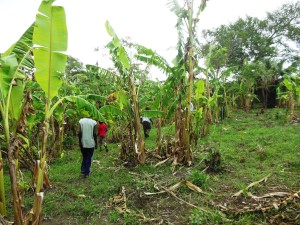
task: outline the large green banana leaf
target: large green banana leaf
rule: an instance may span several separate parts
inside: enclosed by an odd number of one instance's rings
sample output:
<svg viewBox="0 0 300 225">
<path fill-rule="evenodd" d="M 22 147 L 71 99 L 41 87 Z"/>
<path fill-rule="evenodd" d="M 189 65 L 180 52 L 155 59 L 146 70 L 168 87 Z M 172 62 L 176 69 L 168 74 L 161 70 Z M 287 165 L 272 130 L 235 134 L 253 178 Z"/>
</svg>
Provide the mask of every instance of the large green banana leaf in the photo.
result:
<svg viewBox="0 0 300 225">
<path fill-rule="evenodd" d="M 118 116 L 125 117 L 126 115 L 126 113 L 121 110 L 121 109 L 111 105 L 105 105 L 99 109 L 99 112 L 103 114 L 103 115 L 107 115 L 109 116 L 113 115 L 114 116 Z"/>
<path fill-rule="evenodd" d="M 33 57 L 31 56 L 32 44 L 32 39 L 34 24 L 32 24 L 26 31 L 22 36 L 12 47 L 12 51 L 16 56 L 18 62 L 18 66 L 16 70 L 14 75 L 15 79 L 20 79 L 16 83 L 17 85 L 12 86 L 10 109 L 10 114 L 14 119 L 18 120 L 22 111 L 22 104 L 24 93 L 24 88 L 25 84 L 22 80 L 29 76 L 34 67 Z"/>
<path fill-rule="evenodd" d="M 77 107 L 79 110 L 83 110 L 87 111 L 92 118 L 97 120 L 100 121 L 105 121 L 106 123 L 106 120 L 101 113 L 97 110 L 95 106 L 86 100 L 80 97 L 76 96 L 69 96 L 62 98 L 65 99 L 68 101 L 75 103 Z M 55 107 L 54 105 L 53 108 Z"/>
<path fill-rule="evenodd" d="M 46 94 L 46 97 L 50 100 L 59 93 L 58 91 L 62 84 L 62 77 L 65 70 L 67 56 L 61 52 L 67 51 L 68 36 L 67 32 L 66 19 L 64 8 L 59 6 L 52 6 L 53 0 L 51 1 L 43 1 L 39 8 L 39 12 L 36 17 L 36 22 L 33 35 L 33 43 L 38 46 L 34 48 L 34 59 L 36 67 L 35 77 L 37 81 L 43 90 Z"/>
<path fill-rule="evenodd" d="M 10 54 L 15 52 L 19 65 L 19 67 L 18 72 L 24 74 L 22 73 L 26 73 L 29 71 L 33 70 L 34 66 L 33 58 L 31 54 L 32 46 L 32 42 L 34 26 L 34 22 L 25 32 L 21 37 L 10 49 L 11 49 L 11 53 L 8 51 L 6 52 Z"/>
<path fill-rule="evenodd" d="M 147 117 L 153 118 L 164 117 L 165 112 L 157 110 L 145 110 L 141 112 L 141 115 Z"/>
<path fill-rule="evenodd" d="M 141 45 L 137 45 L 137 44 L 133 46 L 137 49 L 138 52 L 135 56 L 137 59 L 148 64 L 156 66 L 159 69 L 166 73 L 166 75 L 170 75 L 171 71 L 171 68 L 167 61 L 161 56 L 151 49 L 145 47 Z"/>
<path fill-rule="evenodd" d="M 130 60 L 125 49 L 122 45 L 120 40 L 114 31 L 112 27 L 108 21 L 106 21 L 105 26 L 108 34 L 113 38 L 111 42 L 110 42 L 108 46 L 112 51 L 114 47 L 115 48 L 117 52 L 116 51 L 116 55 L 115 55 L 122 64 L 125 69 L 130 70 Z"/>
<path fill-rule="evenodd" d="M 32 45 L 33 23 L 20 38 L 20 39 L 1 55 L 2 72 L 6 74 L 1 74 L 0 83 L 2 89 L 2 93 L 7 93 L 10 87 L 12 79 L 19 78 L 23 79 L 25 74 L 24 74 L 26 70 L 33 69 L 34 66 L 32 57 L 30 55 Z"/>
<path fill-rule="evenodd" d="M 7 120 L 10 119 L 14 119 L 16 122 L 20 117 L 22 109 L 22 104 L 24 93 L 23 94 L 25 83 L 24 81 L 28 75 L 34 68 L 33 61 L 31 54 L 32 45 L 33 23 L 25 32 L 20 39 L 1 55 L 0 82 L 0 95 L 2 112 L 5 116 Z M 17 123 L 12 122 L 13 126 Z"/>
</svg>

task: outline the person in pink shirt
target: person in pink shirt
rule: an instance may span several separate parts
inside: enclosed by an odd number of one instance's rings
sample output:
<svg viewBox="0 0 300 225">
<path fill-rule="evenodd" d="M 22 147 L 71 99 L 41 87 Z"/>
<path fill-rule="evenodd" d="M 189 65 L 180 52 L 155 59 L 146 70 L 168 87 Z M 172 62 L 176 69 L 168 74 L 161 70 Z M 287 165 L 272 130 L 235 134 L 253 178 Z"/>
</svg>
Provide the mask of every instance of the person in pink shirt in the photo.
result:
<svg viewBox="0 0 300 225">
<path fill-rule="evenodd" d="M 98 128 L 98 142 L 100 147 L 100 151 L 102 150 L 102 146 L 103 144 L 107 153 L 108 151 L 108 149 L 106 141 L 106 136 L 108 129 L 106 123 L 99 121 Z"/>
</svg>

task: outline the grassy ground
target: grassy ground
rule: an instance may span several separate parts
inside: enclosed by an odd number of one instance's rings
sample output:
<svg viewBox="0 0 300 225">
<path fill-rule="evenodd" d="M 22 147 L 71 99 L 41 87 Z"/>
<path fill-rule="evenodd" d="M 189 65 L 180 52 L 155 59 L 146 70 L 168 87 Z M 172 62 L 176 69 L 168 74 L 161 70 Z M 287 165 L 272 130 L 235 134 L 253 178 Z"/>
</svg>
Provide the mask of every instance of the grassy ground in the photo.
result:
<svg viewBox="0 0 300 225">
<path fill-rule="evenodd" d="M 247 114 L 240 112 L 233 113 L 232 117 L 212 126 L 210 130 L 210 135 L 199 140 L 198 145 L 194 150 L 194 162 L 191 167 L 181 166 L 172 167 L 169 161 L 159 166 L 153 166 L 160 161 L 153 157 L 148 157 L 146 165 L 137 167 L 124 167 L 122 163 L 118 158 L 119 150 L 117 144 L 109 144 L 109 152 L 99 151 L 95 152 L 91 175 L 88 179 L 80 177 L 80 169 L 81 157 L 79 149 L 76 145 L 65 149 L 65 156 L 49 166 L 49 170 L 53 188 L 46 190 L 43 206 L 43 224 L 55 225 L 62 224 L 177 224 L 300 224 L 300 198 L 289 199 L 289 194 L 282 197 L 275 195 L 268 198 L 256 198 L 252 196 L 262 196 L 266 194 L 283 192 L 294 193 L 300 190 L 300 144 L 299 139 L 300 127 L 298 123 L 284 123 L 284 111 L 274 109 L 258 115 L 253 111 Z M 214 173 L 203 172 L 206 168 L 205 159 L 209 160 L 211 149 L 221 152 L 221 165 L 220 170 Z M 185 185 L 171 192 L 157 193 L 161 191 L 170 190 L 171 186 L 185 180 L 189 181 L 201 188 L 205 193 L 200 193 L 190 189 Z M 146 140 L 146 148 L 150 151 L 155 147 L 156 129 L 151 129 L 150 138 Z M 268 179 L 258 183 L 247 190 L 247 186 L 253 182 L 258 181 L 268 175 Z M 29 210 L 32 199 L 26 199 L 26 206 Z M 241 190 L 241 195 L 237 197 L 231 196 Z"/>
</svg>

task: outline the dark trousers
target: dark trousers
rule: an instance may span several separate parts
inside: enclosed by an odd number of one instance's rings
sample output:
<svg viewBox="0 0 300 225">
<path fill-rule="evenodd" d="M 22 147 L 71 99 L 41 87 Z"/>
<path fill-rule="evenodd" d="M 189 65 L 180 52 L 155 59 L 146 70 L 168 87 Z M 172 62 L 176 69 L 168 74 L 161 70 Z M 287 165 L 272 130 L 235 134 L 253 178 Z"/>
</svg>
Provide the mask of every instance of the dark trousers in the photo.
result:
<svg viewBox="0 0 300 225">
<path fill-rule="evenodd" d="M 92 160 L 94 152 L 94 148 L 81 148 L 82 157 L 81 172 L 82 173 L 87 176 L 90 174 L 91 170 Z"/>
<path fill-rule="evenodd" d="M 142 125 L 143 123 L 143 127 L 145 138 L 149 137 L 149 135 L 151 128 L 151 124 L 149 122 L 145 121 L 143 121 Z"/>
</svg>

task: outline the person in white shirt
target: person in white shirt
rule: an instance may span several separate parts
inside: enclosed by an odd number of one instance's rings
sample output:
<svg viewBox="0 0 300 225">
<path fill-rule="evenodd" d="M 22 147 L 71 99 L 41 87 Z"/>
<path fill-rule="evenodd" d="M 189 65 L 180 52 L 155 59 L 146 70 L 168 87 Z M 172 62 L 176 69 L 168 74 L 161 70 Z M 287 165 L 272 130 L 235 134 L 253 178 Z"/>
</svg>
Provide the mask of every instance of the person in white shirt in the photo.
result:
<svg viewBox="0 0 300 225">
<path fill-rule="evenodd" d="M 81 173 L 84 177 L 88 177 L 90 174 L 91 170 L 92 160 L 95 147 L 97 150 L 97 122 L 94 120 L 90 118 L 83 118 L 79 120 L 79 134 L 78 132 L 79 143 L 82 155 L 81 172 Z"/>
</svg>

